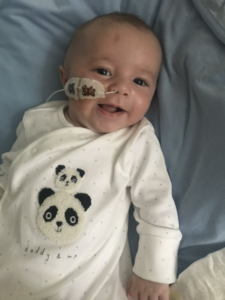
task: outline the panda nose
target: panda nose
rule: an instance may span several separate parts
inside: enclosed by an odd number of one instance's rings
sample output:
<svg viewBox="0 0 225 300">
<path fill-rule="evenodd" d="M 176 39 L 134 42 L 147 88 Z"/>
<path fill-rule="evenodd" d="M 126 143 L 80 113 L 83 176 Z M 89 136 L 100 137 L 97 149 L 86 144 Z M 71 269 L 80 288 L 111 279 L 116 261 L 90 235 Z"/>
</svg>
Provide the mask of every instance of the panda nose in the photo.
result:
<svg viewBox="0 0 225 300">
<path fill-rule="evenodd" d="M 62 226 L 63 222 L 59 221 L 56 222 L 56 223 L 58 227 Z"/>
</svg>

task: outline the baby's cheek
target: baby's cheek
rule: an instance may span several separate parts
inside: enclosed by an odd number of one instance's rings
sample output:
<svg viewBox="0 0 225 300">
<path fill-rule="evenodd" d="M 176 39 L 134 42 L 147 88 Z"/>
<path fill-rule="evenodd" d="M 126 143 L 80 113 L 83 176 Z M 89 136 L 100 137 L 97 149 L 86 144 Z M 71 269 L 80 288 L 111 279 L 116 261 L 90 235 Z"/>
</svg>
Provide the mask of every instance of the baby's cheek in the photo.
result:
<svg viewBox="0 0 225 300">
<path fill-rule="evenodd" d="M 91 112 L 94 106 L 95 104 L 96 106 L 96 99 L 85 99 L 83 100 L 72 100 L 72 104 L 69 108 L 69 113 L 73 115 L 79 115 L 88 116 Z"/>
</svg>

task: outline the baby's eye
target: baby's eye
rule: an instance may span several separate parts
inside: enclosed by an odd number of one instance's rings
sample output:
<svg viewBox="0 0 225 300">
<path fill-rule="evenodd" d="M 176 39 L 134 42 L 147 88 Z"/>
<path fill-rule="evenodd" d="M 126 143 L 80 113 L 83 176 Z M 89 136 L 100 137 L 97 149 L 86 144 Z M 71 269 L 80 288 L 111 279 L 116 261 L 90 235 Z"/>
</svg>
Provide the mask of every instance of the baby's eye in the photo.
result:
<svg viewBox="0 0 225 300">
<path fill-rule="evenodd" d="M 107 70 L 102 68 L 98 68 L 97 70 L 96 68 L 96 72 L 102 75 L 107 76 L 111 76 L 111 75 Z"/>
<path fill-rule="evenodd" d="M 143 80 L 138 78 L 136 79 L 135 79 L 132 81 L 138 85 L 142 86 L 146 86 L 148 84 Z"/>
</svg>

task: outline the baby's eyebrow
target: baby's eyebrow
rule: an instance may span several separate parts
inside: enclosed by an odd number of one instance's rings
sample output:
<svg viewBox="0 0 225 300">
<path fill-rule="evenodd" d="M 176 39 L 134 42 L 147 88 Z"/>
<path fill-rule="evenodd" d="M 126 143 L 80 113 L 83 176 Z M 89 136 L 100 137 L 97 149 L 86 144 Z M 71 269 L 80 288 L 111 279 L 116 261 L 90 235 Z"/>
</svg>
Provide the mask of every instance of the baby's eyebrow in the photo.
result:
<svg viewBox="0 0 225 300">
<path fill-rule="evenodd" d="M 156 81 L 158 77 L 158 73 L 156 72 L 154 72 L 150 70 L 143 69 L 139 69 L 141 75 L 142 74 L 144 76 L 146 76 L 150 78 L 151 80 Z"/>
<path fill-rule="evenodd" d="M 150 70 L 144 69 L 139 69 L 140 73 L 142 74 L 146 74 L 146 75 L 151 77 L 152 79 L 156 78 L 156 74 Z"/>
<path fill-rule="evenodd" d="M 100 57 L 102 58 L 97 57 L 93 57 L 90 59 L 96 62 L 101 61 L 110 61 L 112 60 L 108 57 Z"/>
</svg>

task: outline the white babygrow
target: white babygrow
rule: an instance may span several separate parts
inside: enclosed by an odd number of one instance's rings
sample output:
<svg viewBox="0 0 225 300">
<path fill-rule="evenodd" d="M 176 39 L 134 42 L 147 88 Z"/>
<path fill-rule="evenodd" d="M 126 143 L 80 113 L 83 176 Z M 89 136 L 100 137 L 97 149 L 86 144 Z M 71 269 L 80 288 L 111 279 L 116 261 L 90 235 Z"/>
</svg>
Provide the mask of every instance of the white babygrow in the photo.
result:
<svg viewBox="0 0 225 300">
<path fill-rule="evenodd" d="M 18 138 L 11 151 L 3 155 L 3 164 L 0 171 L 0 186 L 4 192 L 0 205 L 0 300 L 7 300 L 75 300 L 126 300 L 125 286 L 131 274 L 131 268 L 127 238 L 127 216 L 131 200 L 135 207 L 135 217 L 139 224 L 137 230 L 140 236 L 139 246 L 133 271 L 142 278 L 163 283 L 173 283 L 176 277 L 177 251 L 181 237 L 175 205 L 171 195 L 171 185 L 160 146 L 150 122 L 144 118 L 138 124 L 107 134 L 98 134 L 87 129 L 73 126 L 66 121 L 63 111 L 68 102 L 54 101 L 27 111 L 17 130 Z M 55 182 L 65 180 L 67 169 L 76 186 L 76 176 L 80 175 L 80 184 L 75 193 L 62 189 Z M 64 225 L 72 230 L 76 230 L 75 220 L 82 223 L 81 230 L 75 239 L 68 242 L 60 242 L 64 236 Z M 83 219 L 76 215 L 76 208 L 73 204 L 73 198 L 82 211 Z M 60 233 L 58 240 L 51 240 L 50 230 Z M 39 212 L 46 204 L 46 211 L 42 216 Z M 44 227 L 41 231 L 38 222 L 42 222 Z M 64 166 L 65 174 L 59 172 Z M 71 174 L 73 168 L 76 175 Z M 54 217 L 59 219 L 54 223 Z M 71 237 L 74 231 L 70 231 Z"/>
</svg>

